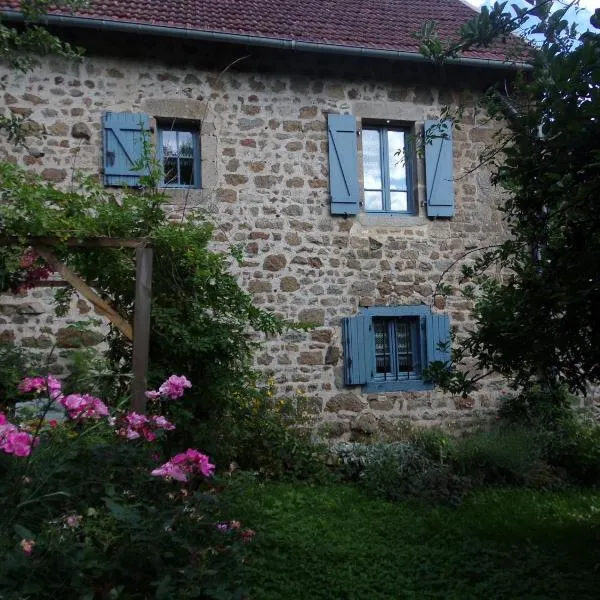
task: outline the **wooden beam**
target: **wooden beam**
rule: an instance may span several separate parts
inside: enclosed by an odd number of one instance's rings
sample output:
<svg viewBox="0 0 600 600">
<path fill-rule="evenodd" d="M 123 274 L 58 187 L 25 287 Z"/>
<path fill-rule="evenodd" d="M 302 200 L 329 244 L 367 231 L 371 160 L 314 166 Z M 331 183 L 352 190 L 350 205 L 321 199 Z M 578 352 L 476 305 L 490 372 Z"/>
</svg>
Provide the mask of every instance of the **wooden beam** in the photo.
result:
<svg viewBox="0 0 600 600">
<path fill-rule="evenodd" d="M 125 335 L 128 340 L 133 340 L 133 334 L 131 324 L 125 319 L 109 304 L 104 300 L 89 286 L 63 263 L 57 257 L 49 248 L 40 246 L 34 246 L 36 251 L 52 269 L 58 273 L 85 298 L 93 304 L 98 310 L 102 314 Z"/>
<path fill-rule="evenodd" d="M 62 245 L 73 248 L 134 248 L 150 246 L 150 241 L 146 238 L 122 238 L 100 237 L 87 237 L 82 239 L 72 238 L 62 239 L 58 237 L 48 236 L 30 236 L 26 237 L 10 236 L 0 236 L 0 246 L 24 245 L 37 246 L 45 246 L 49 247 Z"/>
<path fill-rule="evenodd" d="M 136 281 L 134 310 L 133 367 L 133 382 L 132 409 L 137 412 L 144 413 L 146 408 L 147 372 L 148 366 L 151 314 L 151 298 L 153 249 L 146 247 L 136 247 Z"/>
</svg>

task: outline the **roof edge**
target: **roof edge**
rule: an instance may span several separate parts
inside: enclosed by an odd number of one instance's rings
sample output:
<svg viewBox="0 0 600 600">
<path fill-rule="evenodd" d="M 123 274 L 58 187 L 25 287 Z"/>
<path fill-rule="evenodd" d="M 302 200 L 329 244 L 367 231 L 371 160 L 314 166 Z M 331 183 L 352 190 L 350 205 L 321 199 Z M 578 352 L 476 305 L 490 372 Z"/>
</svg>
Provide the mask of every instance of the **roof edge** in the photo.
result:
<svg viewBox="0 0 600 600">
<path fill-rule="evenodd" d="M 311 52 L 388 59 L 412 62 L 431 63 L 429 59 L 419 53 L 405 51 L 300 41 L 222 32 L 207 31 L 121 21 L 74 16 L 47 15 L 37 22 L 41 24 L 67 27 L 99 29 L 107 31 L 132 33 L 185 39 L 189 40 L 221 42 Z M 444 64 L 510 70 L 523 69 L 528 70 L 532 68 L 528 63 L 519 61 L 505 61 L 490 59 L 465 57 L 447 58 Z M 20 11 L 6 10 L 0 13 L 3 18 L 16 22 L 25 22 L 23 15 Z"/>
</svg>

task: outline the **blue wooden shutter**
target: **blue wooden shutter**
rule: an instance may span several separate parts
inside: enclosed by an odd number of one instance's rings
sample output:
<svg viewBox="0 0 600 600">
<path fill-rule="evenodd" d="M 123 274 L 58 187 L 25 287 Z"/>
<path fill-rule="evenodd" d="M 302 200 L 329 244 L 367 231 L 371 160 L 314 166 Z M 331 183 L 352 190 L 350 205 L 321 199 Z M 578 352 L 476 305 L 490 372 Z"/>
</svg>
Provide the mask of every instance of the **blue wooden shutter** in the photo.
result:
<svg viewBox="0 0 600 600">
<path fill-rule="evenodd" d="M 449 316 L 445 313 L 435 314 L 431 313 L 426 316 L 427 322 L 426 332 L 427 336 L 427 362 L 440 361 L 447 363 L 451 362 L 451 340 Z M 444 347 L 439 346 L 444 343 Z"/>
<path fill-rule="evenodd" d="M 452 120 L 427 120 L 425 123 L 425 155 L 427 202 L 427 213 L 429 217 L 452 217 L 454 212 L 453 152 L 452 135 Z"/>
<path fill-rule="evenodd" d="M 354 316 L 342 319 L 343 338 L 345 383 L 348 385 L 357 385 L 366 384 L 372 377 L 373 362 L 372 358 L 373 352 L 373 344 L 372 319 L 363 315 Z"/>
<path fill-rule="evenodd" d="M 331 215 L 356 215 L 359 211 L 359 195 L 357 161 L 357 145 L 356 122 L 354 116 L 350 115 L 330 114 L 328 118 L 329 166 L 330 193 L 331 197 Z"/>
<path fill-rule="evenodd" d="M 120 113 L 106 112 L 103 116 L 104 142 L 104 168 L 105 184 L 112 186 L 139 186 L 141 175 L 148 175 L 148 169 L 141 170 L 137 169 L 143 156 L 144 131 L 149 133 L 149 115 L 141 113 Z"/>
</svg>

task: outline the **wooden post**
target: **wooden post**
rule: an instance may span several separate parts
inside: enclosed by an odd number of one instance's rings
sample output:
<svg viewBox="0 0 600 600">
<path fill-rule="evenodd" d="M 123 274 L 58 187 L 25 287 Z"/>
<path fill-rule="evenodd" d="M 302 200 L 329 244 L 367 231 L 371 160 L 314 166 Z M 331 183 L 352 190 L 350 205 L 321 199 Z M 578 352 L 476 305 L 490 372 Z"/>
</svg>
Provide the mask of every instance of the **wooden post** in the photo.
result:
<svg viewBox="0 0 600 600">
<path fill-rule="evenodd" d="M 35 246 L 34 249 L 54 271 L 58 273 L 72 286 L 78 291 L 90 302 L 105 316 L 125 335 L 128 340 L 132 340 L 132 328 L 129 322 L 125 319 L 111 306 L 97 294 L 79 277 L 58 259 L 54 253 L 48 248 Z"/>
<path fill-rule="evenodd" d="M 150 333 L 152 269 L 153 252 L 152 247 L 136 247 L 136 273 L 133 336 L 133 393 L 131 405 L 132 410 L 141 413 L 145 412 L 146 404 L 147 377 Z"/>
</svg>

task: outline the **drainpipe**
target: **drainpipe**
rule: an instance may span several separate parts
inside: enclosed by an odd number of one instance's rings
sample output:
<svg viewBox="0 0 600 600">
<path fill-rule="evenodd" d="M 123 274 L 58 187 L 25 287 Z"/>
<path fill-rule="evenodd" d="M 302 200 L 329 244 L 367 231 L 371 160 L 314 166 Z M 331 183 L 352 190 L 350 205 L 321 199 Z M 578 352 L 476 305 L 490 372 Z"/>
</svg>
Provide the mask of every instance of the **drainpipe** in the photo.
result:
<svg viewBox="0 0 600 600">
<path fill-rule="evenodd" d="M 85 28 L 122 33 L 171 37 L 195 41 L 210 41 L 300 51 L 386 59 L 422 63 L 430 63 L 429 59 L 417 52 L 412 52 L 371 48 L 314 42 L 309 42 L 212 31 L 206 31 L 176 27 L 161 26 L 111 20 L 73 16 L 48 15 L 39 21 L 43 25 L 71 28 Z M 445 64 L 473 67 L 509 70 L 521 69 L 530 70 L 532 66 L 524 62 L 465 57 L 447 58 Z M 8 10 L 1 13 L 2 18 L 14 22 L 25 22 L 21 12 Z"/>
</svg>

